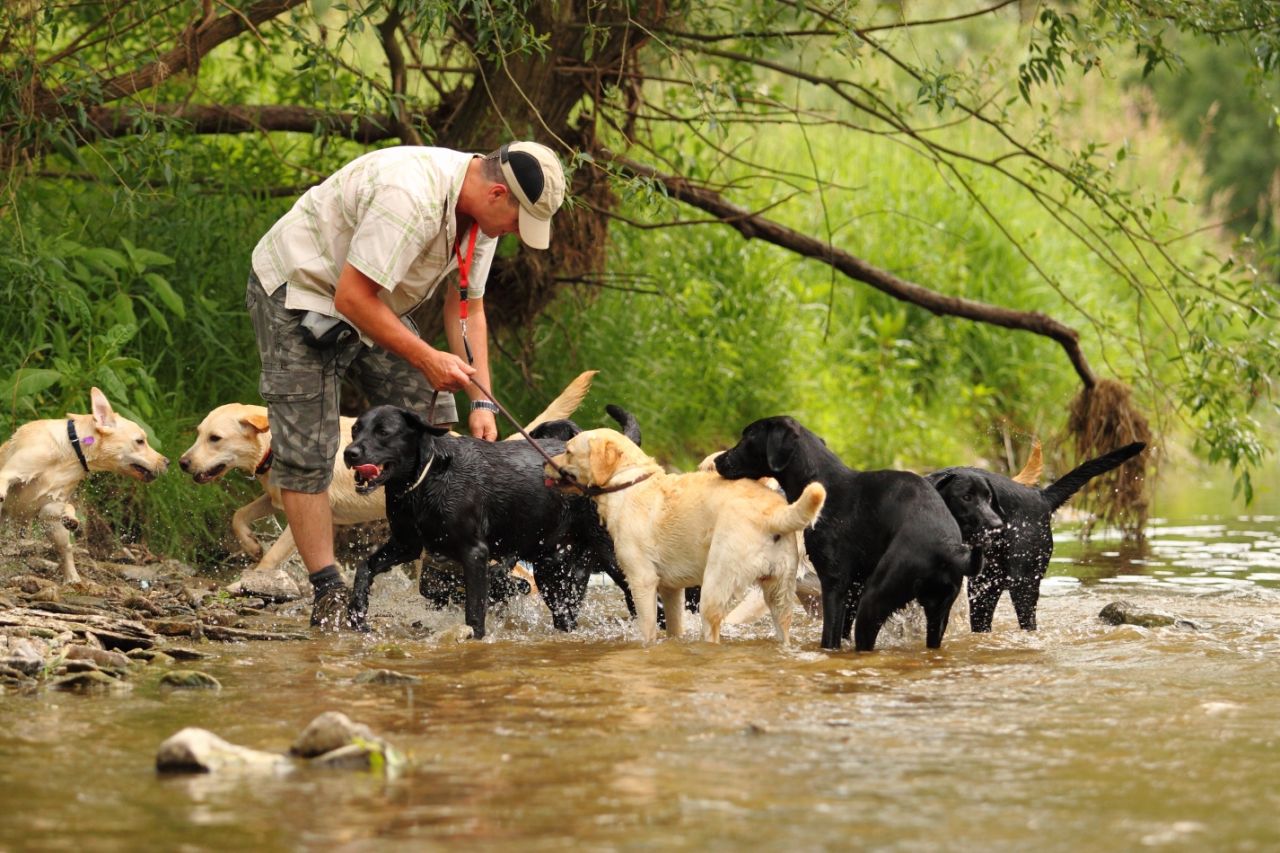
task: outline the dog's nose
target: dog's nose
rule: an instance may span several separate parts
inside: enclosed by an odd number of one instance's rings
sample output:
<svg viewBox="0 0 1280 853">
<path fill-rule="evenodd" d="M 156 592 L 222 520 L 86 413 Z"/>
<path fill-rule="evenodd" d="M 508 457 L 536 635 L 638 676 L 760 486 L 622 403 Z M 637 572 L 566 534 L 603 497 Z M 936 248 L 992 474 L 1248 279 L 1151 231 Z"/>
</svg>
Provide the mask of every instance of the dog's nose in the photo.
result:
<svg viewBox="0 0 1280 853">
<path fill-rule="evenodd" d="M 179 464 L 180 469 L 184 472 L 189 472 L 190 466 L 190 461 L 188 457 L 184 455 L 185 456 L 180 457 Z"/>
<path fill-rule="evenodd" d="M 349 467 L 353 467 L 359 461 L 359 452 L 355 444 L 349 446 L 344 450 L 343 457 L 345 464 Z"/>
</svg>

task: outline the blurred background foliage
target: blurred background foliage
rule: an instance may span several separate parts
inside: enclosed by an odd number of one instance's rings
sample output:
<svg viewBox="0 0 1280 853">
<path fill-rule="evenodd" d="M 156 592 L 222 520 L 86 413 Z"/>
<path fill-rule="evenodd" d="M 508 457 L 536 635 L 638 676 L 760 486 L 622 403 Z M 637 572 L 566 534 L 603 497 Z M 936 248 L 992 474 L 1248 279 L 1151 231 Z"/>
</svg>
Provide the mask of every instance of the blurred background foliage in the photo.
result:
<svg viewBox="0 0 1280 853">
<path fill-rule="evenodd" d="M 1110 75 L 1044 72 L 1030 105 L 1007 90 L 1010 126 L 1068 152 L 1134 207 L 1175 266 L 1208 283 L 1216 302 L 1166 268 L 1151 268 L 1149 288 L 1136 289 L 1114 266 L 1150 264 L 1099 211 L 1083 213 L 1084 221 L 1114 238 L 1105 251 L 1090 251 L 1062 218 L 977 163 L 942 169 L 898 139 L 800 121 L 785 128 L 687 121 L 653 130 L 648 144 L 687 175 L 740 191 L 736 200 L 800 231 L 830 240 L 902 277 L 985 302 L 1072 319 L 1093 365 L 1132 386 L 1165 442 L 1232 465 L 1247 492 L 1274 416 L 1276 325 L 1264 308 L 1274 303 L 1280 170 L 1273 76 L 1249 81 L 1269 64 L 1235 41 L 1186 38 L 1172 63 L 1118 49 L 1105 54 Z M 578 421 L 585 426 L 610 425 L 602 406 L 615 401 L 639 415 L 648 452 L 682 469 L 734 441 L 742 426 L 760 416 L 789 412 L 816 431 L 852 466 L 915 468 L 978 463 L 1017 471 L 1034 436 L 1059 472 L 1077 461 L 1063 431 L 1067 405 L 1080 383 L 1057 346 L 1046 338 L 934 315 L 844 278 L 822 263 L 752 240 L 677 205 L 651 182 L 617 179 L 618 205 L 599 274 L 560 282 L 554 300 L 529 323 L 503 328 L 496 339 L 495 390 L 513 410 L 529 418 L 583 368 L 602 371 Z M 251 247 L 302 190 L 369 146 L 323 134 L 287 133 L 199 136 L 152 116 L 132 135 L 81 145 L 53 141 L 35 164 L 7 170 L 0 216 L 0 284 L 8 309 L 0 319 L 0 436 L 28 419 L 88 410 L 88 388 L 100 386 L 119 410 L 142 422 L 172 460 L 191 443 L 194 427 L 212 407 L 231 401 L 258 402 L 256 353 L 243 299 Z M 213 486 L 195 486 L 175 469 L 149 487 L 95 478 L 87 511 L 99 514 L 99 529 L 175 556 L 212 564 L 228 557 L 230 512 L 256 489 L 236 474 Z M 202 94 L 229 102 L 275 100 L 355 109 L 384 96 L 295 36 L 296 52 L 252 59 L 252 39 L 223 45 L 202 61 Z M 961 80 L 891 81 L 889 62 L 855 47 L 817 58 L 832 75 L 851 65 L 880 93 L 932 111 L 931 141 L 981 157 L 1001 154 L 991 138 L 947 112 Z M 977 78 L 1026 66 L 1028 14 L 962 24 L 912 38 L 929 65 Z M 650 96 L 673 111 L 786 94 L 797 83 L 784 75 L 734 77 L 733 66 Z M 360 63 L 369 32 L 352 36 L 345 62 Z M 623 149 L 629 137 L 618 128 L 601 131 L 604 143 Z M 798 41 L 769 49 L 791 59 L 811 48 Z M 657 52 L 648 69 L 655 79 L 674 56 Z M 324 5 L 314 20 L 328 20 L 348 7 Z M 762 161 L 779 171 L 754 183 Z"/>
</svg>

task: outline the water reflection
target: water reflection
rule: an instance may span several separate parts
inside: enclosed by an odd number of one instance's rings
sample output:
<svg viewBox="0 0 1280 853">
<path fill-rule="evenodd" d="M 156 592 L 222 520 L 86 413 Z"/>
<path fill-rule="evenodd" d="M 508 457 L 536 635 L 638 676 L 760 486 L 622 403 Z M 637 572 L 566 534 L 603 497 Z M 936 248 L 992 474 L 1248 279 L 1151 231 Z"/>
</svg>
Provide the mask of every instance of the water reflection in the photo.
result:
<svg viewBox="0 0 1280 853">
<path fill-rule="evenodd" d="M 375 588 L 376 637 L 322 637 L 303 643 L 207 645 L 217 656 L 204 667 L 225 685 L 218 695 L 165 694 L 146 676 L 126 695 L 0 695 L 0 849 L 399 849 L 448 846 L 517 849 L 800 849 L 860 847 L 891 849 L 1268 849 L 1279 845 L 1274 708 L 1280 703 L 1280 516 L 1156 522 L 1141 546 L 1104 537 L 1083 545 L 1062 530 L 1041 600 L 1039 633 L 1020 632 L 1006 598 L 990 634 L 970 634 L 961 602 L 941 651 L 926 651 L 918 613 L 895 616 L 875 654 L 819 651 L 820 623 L 796 611 L 796 647 L 779 650 L 768 622 L 733 627 L 719 648 L 687 638 L 640 647 L 614 588 L 592 586 L 579 633 L 558 635 L 540 604 L 526 603 L 497 614 L 485 641 L 458 643 L 450 632 L 461 614 L 427 612 L 395 571 Z M 333 708 L 371 725 L 410 756 L 409 768 L 395 780 L 300 767 L 285 778 L 203 777 L 158 780 L 151 769 L 157 743 L 184 725 L 204 726 L 238 744 L 282 752 L 311 717 Z M 1104 604 L 1119 598 L 1194 621 L 1200 630 L 1111 627 L 1095 617 Z M 417 685 L 357 686 L 356 674 L 385 667 L 420 677 Z"/>
</svg>

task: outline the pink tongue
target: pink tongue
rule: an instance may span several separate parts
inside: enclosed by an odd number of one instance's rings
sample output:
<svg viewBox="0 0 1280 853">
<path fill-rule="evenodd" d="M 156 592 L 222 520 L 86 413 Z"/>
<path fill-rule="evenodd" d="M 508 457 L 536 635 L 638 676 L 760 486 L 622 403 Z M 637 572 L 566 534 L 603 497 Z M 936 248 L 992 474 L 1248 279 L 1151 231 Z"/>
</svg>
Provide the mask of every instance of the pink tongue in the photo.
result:
<svg viewBox="0 0 1280 853">
<path fill-rule="evenodd" d="M 361 465 L 355 466 L 354 470 L 362 479 L 369 480 L 375 479 L 380 474 L 381 470 L 380 466 L 372 463 L 367 463 Z"/>
</svg>

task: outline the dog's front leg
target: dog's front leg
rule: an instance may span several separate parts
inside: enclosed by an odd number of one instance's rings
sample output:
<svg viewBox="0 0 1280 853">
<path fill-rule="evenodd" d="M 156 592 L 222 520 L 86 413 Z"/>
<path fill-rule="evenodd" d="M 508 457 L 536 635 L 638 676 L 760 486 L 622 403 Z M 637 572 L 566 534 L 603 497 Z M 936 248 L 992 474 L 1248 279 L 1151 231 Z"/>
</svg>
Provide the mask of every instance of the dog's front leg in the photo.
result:
<svg viewBox="0 0 1280 853">
<path fill-rule="evenodd" d="M 489 579 L 488 575 L 489 549 L 487 543 L 479 540 L 463 547 L 460 555 L 464 573 L 464 581 L 466 598 L 465 613 L 466 624 L 471 627 L 475 639 L 482 639 L 485 633 L 485 622 L 489 592 Z"/>
<path fill-rule="evenodd" d="M 280 535 L 261 558 L 254 569 L 260 571 L 271 571 L 277 568 L 296 552 L 296 543 L 291 527 L 287 524 Z"/>
<path fill-rule="evenodd" d="M 679 637 L 683 633 L 684 589 L 680 587 L 659 586 L 659 591 L 666 617 L 666 632 L 669 637 Z M 718 642 L 718 623 L 715 630 L 716 637 L 709 642 Z"/>
<path fill-rule="evenodd" d="M 820 575 L 820 583 L 822 594 L 822 615 L 823 621 L 822 648 L 830 650 L 840 650 L 847 617 L 853 612 L 848 607 L 848 580 L 844 578 L 836 578 Z"/>
<path fill-rule="evenodd" d="M 79 526 L 74 507 L 69 502 L 53 501 L 43 505 L 37 515 L 45 522 L 55 546 L 64 574 L 64 578 L 67 583 L 79 583 L 81 579 L 74 565 L 73 548 L 71 531 Z"/>
<path fill-rule="evenodd" d="M 371 555 L 357 570 L 353 584 L 351 599 L 348 608 L 348 621 L 351 626 L 361 630 L 369 630 L 366 622 L 369 595 L 373 579 L 378 575 L 387 571 L 393 567 L 417 559 L 423 551 L 420 541 L 415 538 L 401 539 L 393 534 L 392 538 Z"/>
<path fill-rule="evenodd" d="M 268 494 L 264 493 L 253 501 L 239 508 L 233 515 L 232 524 L 233 533 L 247 555 L 256 560 L 260 560 L 264 552 L 263 547 L 253 535 L 249 526 L 255 521 L 273 513 L 274 509 Z"/>
</svg>

